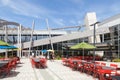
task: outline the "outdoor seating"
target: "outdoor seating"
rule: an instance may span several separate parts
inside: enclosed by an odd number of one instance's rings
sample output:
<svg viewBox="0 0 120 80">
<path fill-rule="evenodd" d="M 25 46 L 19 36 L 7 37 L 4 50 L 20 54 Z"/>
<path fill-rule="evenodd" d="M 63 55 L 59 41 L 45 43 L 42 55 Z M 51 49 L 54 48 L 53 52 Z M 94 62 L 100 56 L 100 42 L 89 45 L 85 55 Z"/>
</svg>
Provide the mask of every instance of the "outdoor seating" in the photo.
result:
<svg viewBox="0 0 120 80">
<path fill-rule="evenodd" d="M 85 73 L 90 74 L 93 69 L 93 65 L 92 62 L 84 62 L 83 69 Z"/>
<path fill-rule="evenodd" d="M 83 68 L 84 66 L 82 62 L 82 60 L 78 62 L 78 68 L 77 66 L 78 71 L 83 72 Z"/>
<path fill-rule="evenodd" d="M 87 70 L 87 74 L 92 75 L 93 73 L 94 68 L 94 64 L 92 63 L 91 62 L 88 66 Z"/>
<path fill-rule="evenodd" d="M 70 68 L 72 68 L 72 70 L 77 70 L 78 68 L 78 64 L 79 60 L 75 59 L 76 60 L 70 60 Z"/>
<path fill-rule="evenodd" d="M 111 78 L 112 75 L 116 75 L 116 68 L 109 66 L 111 67 L 106 66 L 102 66 L 102 68 L 98 69 L 97 70 L 96 74 L 98 74 L 99 79 L 102 80 L 107 80 L 105 79 L 110 80 L 111 80 L 112 76 Z"/>
<path fill-rule="evenodd" d="M 116 64 L 110 64 L 110 67 L 117 68 L 118 68 L 118 65 Z"/>
<path fill-rule="evenodd" d="M 89 67 L 88 68 L 88 63 L 84 62 L 83 67 L 83 72 L 87 72 L 87 71 Z"/>
<path fill-rule="evenodd" d="M 106 63 L 101 62 L 101 66 L 106 66 Z"/>
<path fill-rule="evenodd" d="M 0 68 L 0 72 L 1 74 L 5 73 L 6 75 L 10 75 L 10 71 L 12 70 L 12 65 L 10 61 L 9 63 L 8 63 L 2 67 Z"/>
<path fill-rule="evenodd" d="M 96 61 L 95 60 L 95 64 L 100 65 L 100 62 Z"/>
<path fill-rule="evenodd" d="M 63 65 L 66 65 L 67 58 L 62 58 L 62 61 Z"/>
<path fill-rule="evenodd" d="M 5 76 L 3 77 L 11 75 L 11 71 L 14 73 L 16 69 L 17 65 L 17 60 L 14 56 L 14 58 L 5 58 L 1 60 L 0 61 L 0 76 Z"/>
<path fill-rule="evenodd" d="M 17 63 L 20 63 L 20 58 L 18 57 L 16 57 L 17 61 Z"/>
<path fill-rule="evenodd" d="M 47 66 L 47 60 L 44 58 L 31 58 L 31 63 L 33 68 L 46 68 Z"/>
<path fill-rule="evenodd" d="M 30 61 L 31 59 L 32 68 L 36 67 L 35 66 L 35 62 L 31 57 Z"/>
<path fill-rule="evenodd" d="M 83 61 L 82 59 L 81 61 L 81 56 L 77 57 L 70 57 L 69 59 L 65 58 L 62 59 L 63 65 L 65 65 L 69 67 L 73 70 L 77 70 L 81 72 L 83 72 L 89 75 L 93 75 L 91 76 L 99 78 L 99 80 L 112 80 L 112 77 L 115 76 L 120 76 L 120 68 L 118 68 L 118 65 L 113 63 L 112 63 L 108 66 L 109 65 L 105 62 L 103 62 L 97 61 L 93 62 L 88 58 L 90 57 L 85 57 Z M 86 59 L 87 59 L 89 60 L 84 60 Z"/>
<path fill-rule="evenodd" d="M 47 66 L 47 60 L 45 58 L 41 58 L 40 61 L 40 67 L 42 68 L 46 68 Z"/>
<path fill-rule="evenodd" d="M 99 75 L 99 79 L 102 80 L 107 80 L 105 79 L 110 80 L 111 80 L 111 74 L 113 74 L 113 71 L 109 69 L 104 70 L 106 69 L 101 69 L 98 71 Z"/>
<path fill-rule="evenodd" d="M 65 66 L 69 66 L 70 68 L 71 61 L 70 57 L 69 59 L 66 59 L 65 62 Z"/>
<path fill-rule="evenodd" d="M 40 60 L 36 58 L 32 58 L 31 61 L 33 69 L 34 68 L 40 68 L 39 61 Z"/>
</svg>

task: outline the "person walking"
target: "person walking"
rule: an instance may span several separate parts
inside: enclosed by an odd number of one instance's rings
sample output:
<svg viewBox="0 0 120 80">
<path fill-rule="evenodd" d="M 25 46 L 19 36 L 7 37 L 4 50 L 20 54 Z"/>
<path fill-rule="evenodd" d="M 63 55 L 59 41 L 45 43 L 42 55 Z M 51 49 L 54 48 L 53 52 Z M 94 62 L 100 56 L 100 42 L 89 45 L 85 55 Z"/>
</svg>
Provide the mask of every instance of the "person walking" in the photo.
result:
<svg viewBox="0 0 120 80">
<path fill-rule="evenodd" d="M 50 55 L 50 60 L 53 61 L 54 61 L 54 53 L 52 52 L 51 51 L 49 57 Z"/>
</svg>

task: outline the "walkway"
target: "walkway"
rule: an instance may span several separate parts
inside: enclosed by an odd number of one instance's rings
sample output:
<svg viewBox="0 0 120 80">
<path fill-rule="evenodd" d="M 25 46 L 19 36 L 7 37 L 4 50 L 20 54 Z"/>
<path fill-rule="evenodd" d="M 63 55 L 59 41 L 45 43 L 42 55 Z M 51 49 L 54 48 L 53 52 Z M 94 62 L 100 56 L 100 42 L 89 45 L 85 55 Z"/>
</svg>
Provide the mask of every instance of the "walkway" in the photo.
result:
<svg viewBox="0 0 120 80">
<path fill-rule="evenodd" d="M 48 72 L 52 74 L 53 77 L 54 75 L 54 80 L 95 80 L 92 76 L 88 75 L 84 74 L 86 73 L 81 73 L 77 71 L 74 71 L 68 67 L 64 66 L 63 65 L 61 61 L 53 61 L 55 62 L 48 61 L 48 69 L 46 69 Z M 56 79 L 57 78 L 59 79 Z"/>
<path fill-rule="evenodd" d="M 49 61 L 47 62 L 48 66 L 48 68 L 44 69 L 38 69 L 32 68 L 30 61 L 30 59 L 21 59 L 21 64 L 18 64 L 18 65 L 15 71 L 12 71 L 10 76 L 5 77 L 1 79 L 0 80 L 97 80 L 92 77 L 92 76 L 84 74 L 85 73 L 81 73 L 77 71 L 73 71 L 69 68 L 65 66 L 62 65 L 61 61 L 55 61 L 53 62 Z"/>
<path fill-rule="evenodd" d="M 15 71 L 11 71 L 10 75 L 6 76 L 8 77 L 3 77 L 2 80 L 35 80 L 36 79 L 33 68 L 31 66 L 30 60 L 28 59 L 21 59 L 21 64 L 18 64 L 16 70 Z M 1 80 L 1 79 L 0 78 L 0 80 Z"/>
</svg>

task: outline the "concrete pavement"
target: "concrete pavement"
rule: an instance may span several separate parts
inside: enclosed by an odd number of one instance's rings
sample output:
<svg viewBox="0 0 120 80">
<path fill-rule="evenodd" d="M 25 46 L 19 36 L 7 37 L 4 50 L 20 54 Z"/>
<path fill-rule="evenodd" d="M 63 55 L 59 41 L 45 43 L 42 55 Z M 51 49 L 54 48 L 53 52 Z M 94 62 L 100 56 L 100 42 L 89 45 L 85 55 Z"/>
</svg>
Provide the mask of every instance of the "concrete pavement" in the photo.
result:
<svg viewBox="0 0 120 80">
<path fill-rule="evenodd" d="M 18 64 L 16 69 L 15 71 L 11 71 L 11 74 L 8 76 L 1 78 L 0 79 L 1 80 L 98 80 L 89 75 L 84 74 L 86 73 L 81 73 L 78 71 L 71 71 L 73 70 L 68 67 L 64 66 L 63 66 L 62 62 L 59 60 L 57 60 L 53 62 L 54 61 L 50 61 L 48 60 L 47 62 L 48 68 L 44 69 L 40 69 L 32 68 L 31 64 L 30 59 L 26 58 L 25 59 L 21 59 L 21 64 Z"/>
</svg>

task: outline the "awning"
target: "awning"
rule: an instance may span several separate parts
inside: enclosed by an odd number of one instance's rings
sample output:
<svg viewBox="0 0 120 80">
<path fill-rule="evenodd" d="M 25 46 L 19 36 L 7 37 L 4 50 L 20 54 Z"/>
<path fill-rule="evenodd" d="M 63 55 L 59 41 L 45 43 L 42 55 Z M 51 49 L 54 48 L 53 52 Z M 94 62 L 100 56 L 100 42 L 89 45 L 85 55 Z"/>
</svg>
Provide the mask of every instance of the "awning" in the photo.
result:
<svg viewBox="0 0 120 80">
<path fill-rule="evenodd" d="M 0 49 L 17 49 L 17 47 L 13 46 L 0 46 Z"/>
</svg>

